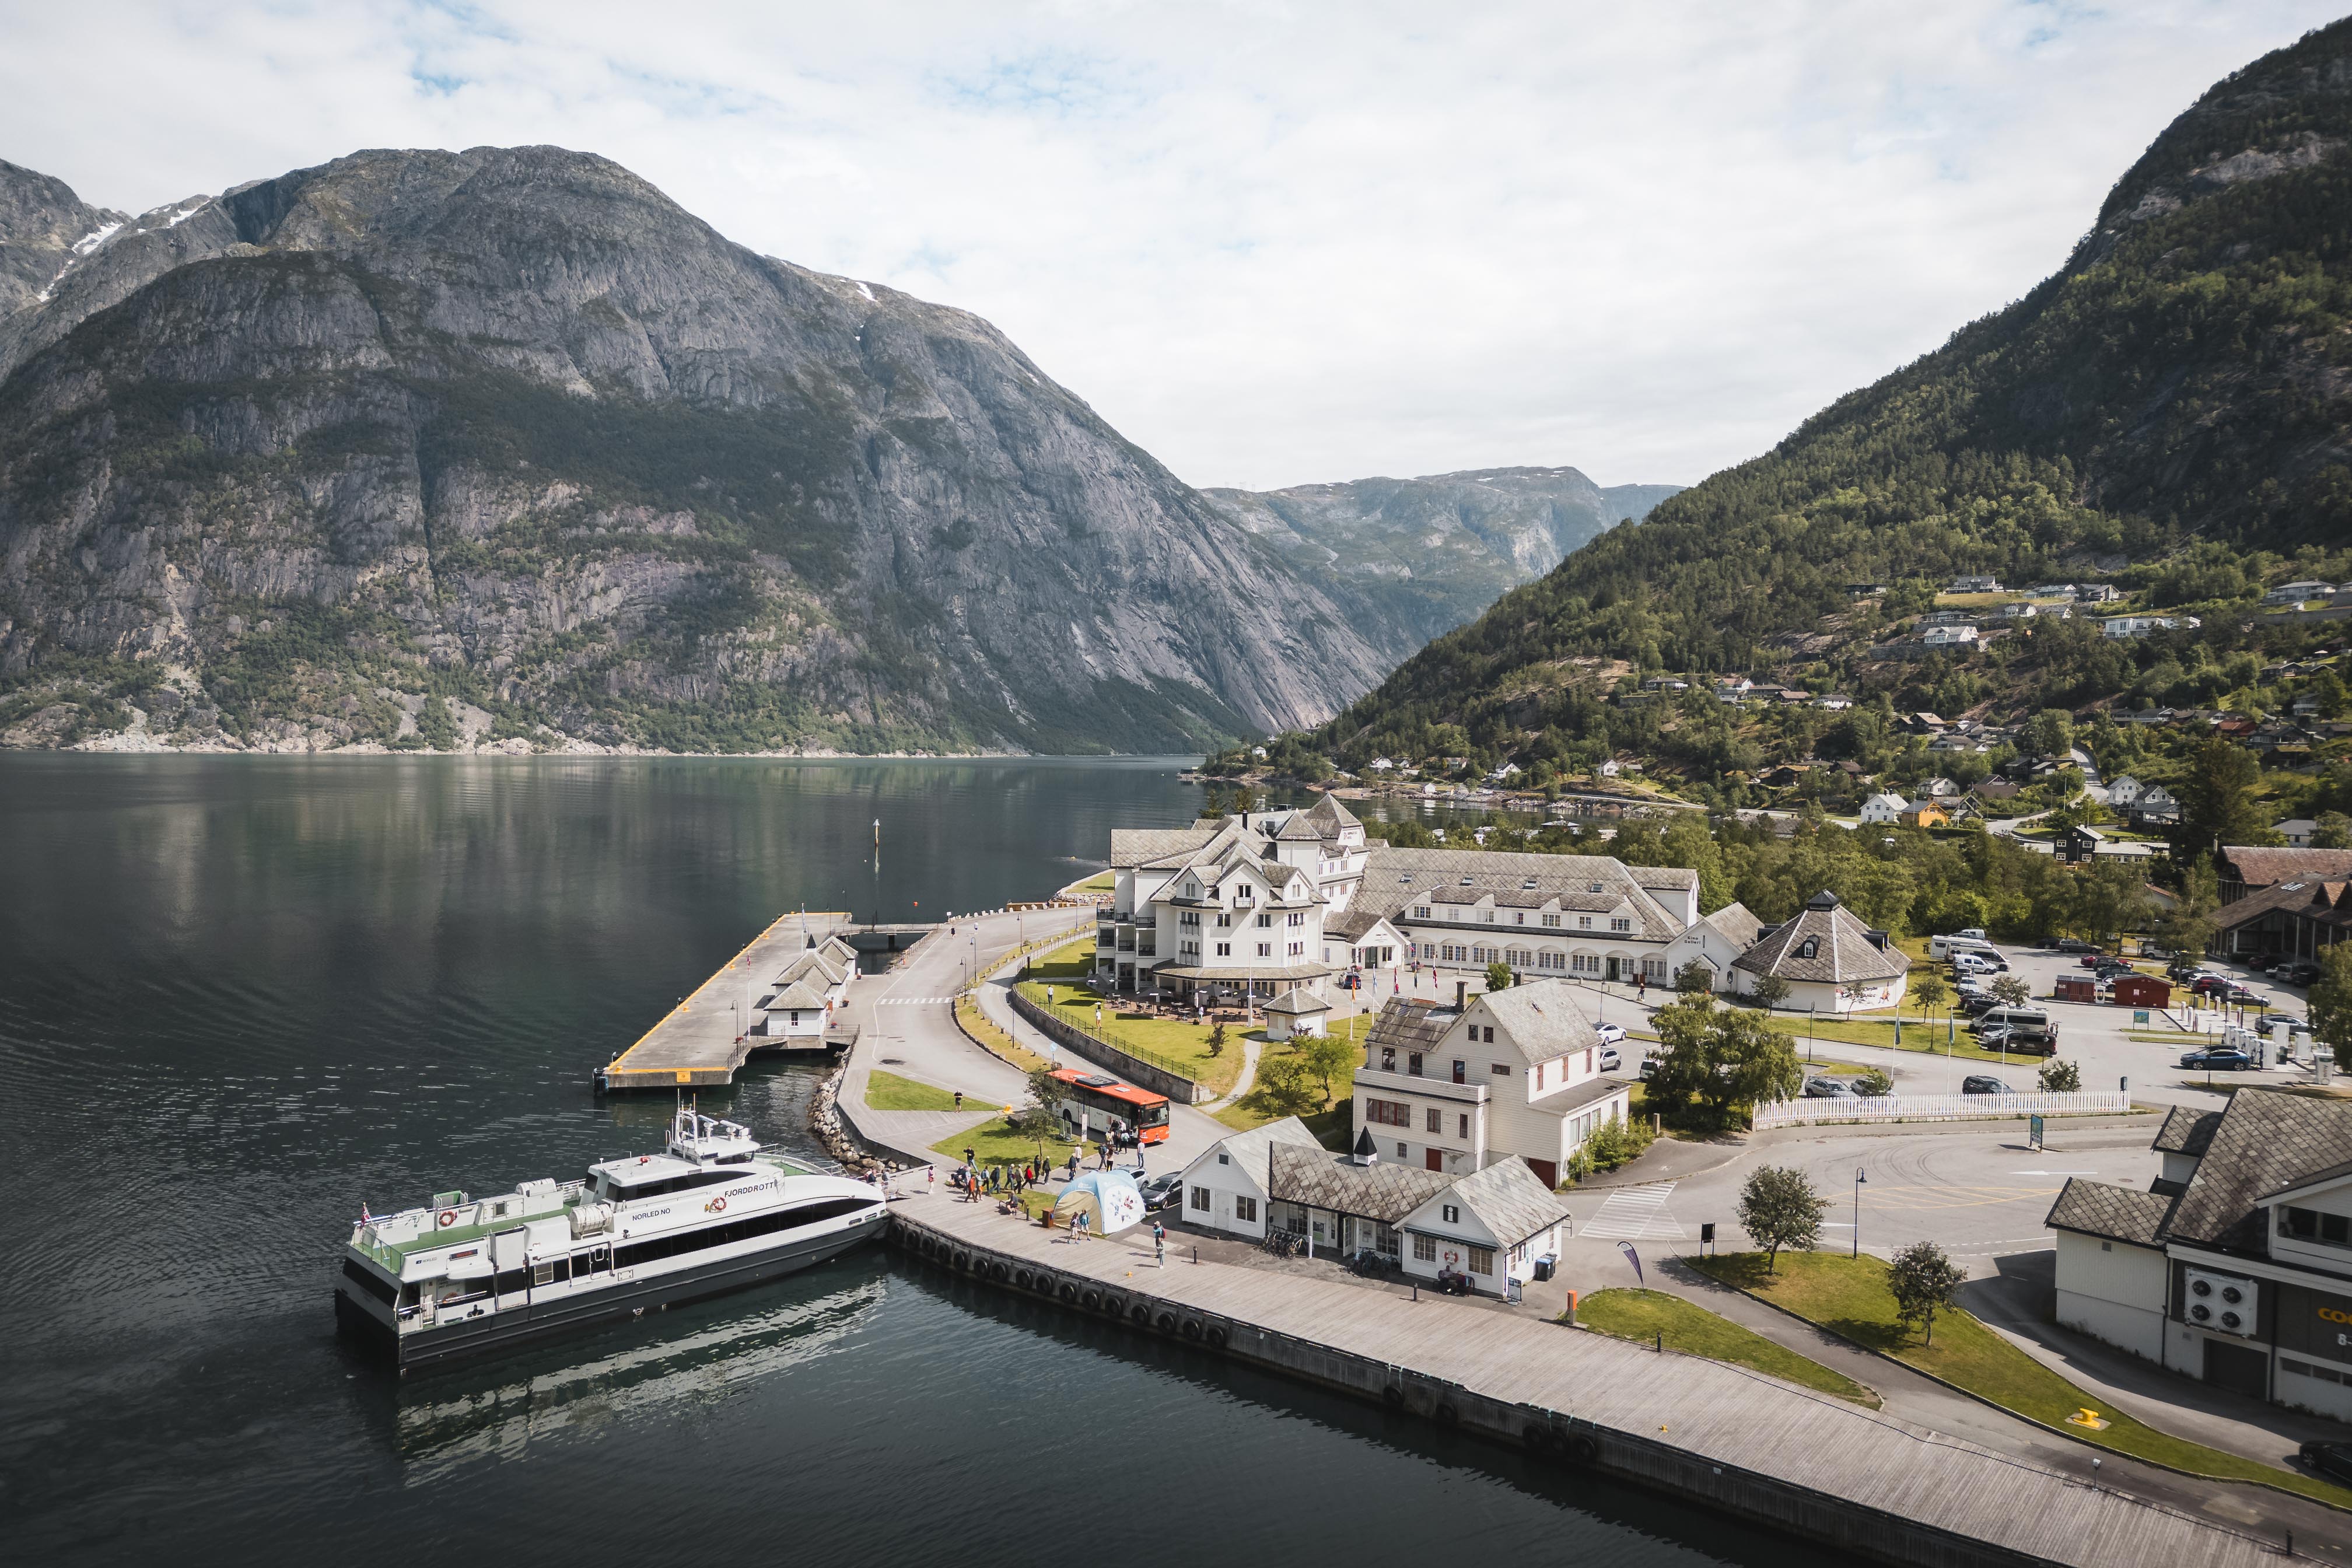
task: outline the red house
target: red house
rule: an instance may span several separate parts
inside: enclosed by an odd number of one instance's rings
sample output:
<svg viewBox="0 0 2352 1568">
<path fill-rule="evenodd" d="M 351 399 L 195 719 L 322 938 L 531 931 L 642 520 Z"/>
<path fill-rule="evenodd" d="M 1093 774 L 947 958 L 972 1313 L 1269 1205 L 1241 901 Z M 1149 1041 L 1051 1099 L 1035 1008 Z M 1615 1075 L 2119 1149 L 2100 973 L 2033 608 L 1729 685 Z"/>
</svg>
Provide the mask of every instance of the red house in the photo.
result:
<svg viewBox="0 0 2352 1568">
<path fill-rule="evenodd" d="M 2115 1005 L 2137 1008 L 2163 1008 L 2168 1006 L 2170 982 L 2161 978 L 2141 974 L 2117 977 L 2111 985 Z"/>
</svg>

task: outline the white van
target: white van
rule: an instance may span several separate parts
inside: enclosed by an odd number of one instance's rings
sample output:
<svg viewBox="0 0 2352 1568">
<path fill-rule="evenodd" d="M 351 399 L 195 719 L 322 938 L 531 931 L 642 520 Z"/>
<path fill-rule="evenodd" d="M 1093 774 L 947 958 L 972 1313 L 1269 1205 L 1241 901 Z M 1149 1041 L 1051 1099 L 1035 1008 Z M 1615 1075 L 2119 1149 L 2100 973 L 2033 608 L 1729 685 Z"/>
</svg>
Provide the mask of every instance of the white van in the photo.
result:
<svg viewBox="0 0 2352 1568">
<path fill-rule="evenodd" d="M 2032 1006 L 1996 1006 L 1980 1015 L 1968 1026 L 1969 1032 L 1979 1034 L 1995 1025 L 2009 1025 L 2016 1031 L 2013 1039 L 2030 1043 L 2037 1048 L 2044 1045 L 2054 1053 L 2059 1030 L 2045 1009 Z"/>
<path fill-rule="evenodd" d="M 1956 952 L 1969 952 L 1998 956 L 1992 943 L 1980 937 L 1956 933 L 1931 936 L 1929 946 L 1929 956 L 1932 961 L 1942 962 L 1949 960 Z"/>
</svg>

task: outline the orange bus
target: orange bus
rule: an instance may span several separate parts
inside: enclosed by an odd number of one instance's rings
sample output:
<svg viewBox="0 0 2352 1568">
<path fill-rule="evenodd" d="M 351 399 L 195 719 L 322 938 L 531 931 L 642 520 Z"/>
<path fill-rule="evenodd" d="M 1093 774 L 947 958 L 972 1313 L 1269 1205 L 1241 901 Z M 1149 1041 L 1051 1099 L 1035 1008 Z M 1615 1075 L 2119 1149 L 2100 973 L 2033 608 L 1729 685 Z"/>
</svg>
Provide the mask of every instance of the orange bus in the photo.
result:
<svg viewBox="0 0 2352 1568">
<path fill-rule="evenodd" d="M 1108 1076 L 1059 1068 L 1052 1076 L 1064 1086 L 1057 1110 L 1061 1122 L 1084 1135 L 1098 1138 L 1110 1132 L 1115 1121 L 1146 1145 L 1165 1142 L 1169 1136 L 1170 1102 L 1167 1097 L 1130 1086 Z"/>
</svg>

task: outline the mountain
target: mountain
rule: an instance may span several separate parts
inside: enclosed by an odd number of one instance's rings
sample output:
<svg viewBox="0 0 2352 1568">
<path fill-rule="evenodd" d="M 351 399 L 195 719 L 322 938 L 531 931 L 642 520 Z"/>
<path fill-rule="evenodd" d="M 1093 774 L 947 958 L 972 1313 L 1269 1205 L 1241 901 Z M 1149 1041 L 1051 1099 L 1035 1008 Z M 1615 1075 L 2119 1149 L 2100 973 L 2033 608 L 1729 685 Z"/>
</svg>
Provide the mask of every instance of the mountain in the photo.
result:
<svg viewBox="0 0 2352 1568">
<path fill-rule="evenodd" d="M 886 288 L 811 271 L 735 246 L 623 167 L 574 151 L 370 152 L 131 216 L 89 206 L 58 180 L 0 163 L 0 737 L 18 746 L 100 742 L 269 747 L 506 743 L 694 749 L 1164 751 L 1321 721 L 1420 644 L 1412 621 L 1258 539 L 1121 436 L 986 321 Z"/>
<path fill-rule="evenodd" d="M 1640 518 L 1681 487 L 1659 485 L 1598 486 L 1574 468 L 1504 468 L 1401 479 L 1382 478 L 1260 492 L 1213 488 L 1202 492 L 1241 524 L 1313 574 L 1337 574 L 1402 616 L 1424 642 L 1474 617 L 1510 588 L 1547 572 L 1576 547 L 1622 521 Z"/>
<path fill-rule="evenodd" d="M 1769 452 L 1661 501 L 1643 522 L 1603 533 L 1462 628 L 1435 641 L 1307 743 L 1347 763 L 1381 752 L 1556 755 L 1571 746 L 1660 744 L 1660 721 L 1602 705 L 1604 697 L 1640 671 L 1776 672 L 1906 708 L 2074 706 L 2197 684 L 2247 650 L 2300 646 L 2295 626 L 2252 621 L 2263 576 L 2352 574 L 2352 22 L 2338 22 L 2249 66 L 2210 89 L 2122 176 L 2063 268 L 2011 306 L 1959 330 L 1944 347 L 1822 410 Z M 2081 619 L 2047 625 L 1973 655 L 1874 660 L 1873 647 L 1954 574 L 1996 574 L 2004 583 L 2070 581 L 2101 568 L 2138 601 L 2227 611 L 2202 629 L 2123 643 Z M 1683 732 L 1697 771 L 1736 772 L 1722 718 L 1692 717 Z M 1857 606 L 1847 590 L 1857 581 L 1894 584 L 1886 601 Z M 2238 683 L 2235 675 L 2202 683 L 2203 701 Z"/>
</svg>

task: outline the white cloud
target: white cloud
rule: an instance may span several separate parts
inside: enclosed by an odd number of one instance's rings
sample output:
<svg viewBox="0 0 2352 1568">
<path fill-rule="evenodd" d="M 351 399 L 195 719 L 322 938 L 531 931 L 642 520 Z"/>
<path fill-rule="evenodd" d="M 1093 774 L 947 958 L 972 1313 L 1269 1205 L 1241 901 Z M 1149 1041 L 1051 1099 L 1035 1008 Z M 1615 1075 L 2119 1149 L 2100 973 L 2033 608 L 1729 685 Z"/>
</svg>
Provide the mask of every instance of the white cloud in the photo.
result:
<svg viewBox="0 0 2352 1568">
<path fill-rule="evenodd" d="M 884 282 L 985 314 L 1120 428 L 1193 483 L 1255 485 L 1508 464 L 1576 463 L 1604 482 L 1694 479 L 1767 447 L 1806 415 L 2018 295 L 2057 264 L 2138 150 L 2213 79 L 2331 16 L 2296 0 L 2151 0 L 2111 14 L 2064 0 L 1613 6 L 1245 4 L 800 6 L 585 3 L 126 5 L 12 8 L 0 57 L 0 156 L 66 177 L 89 201 L 136 209 L 373 146 L 551 142 L 599 152 L 637 170 L 734 239 L 805 265 Z"/>
</svg>

